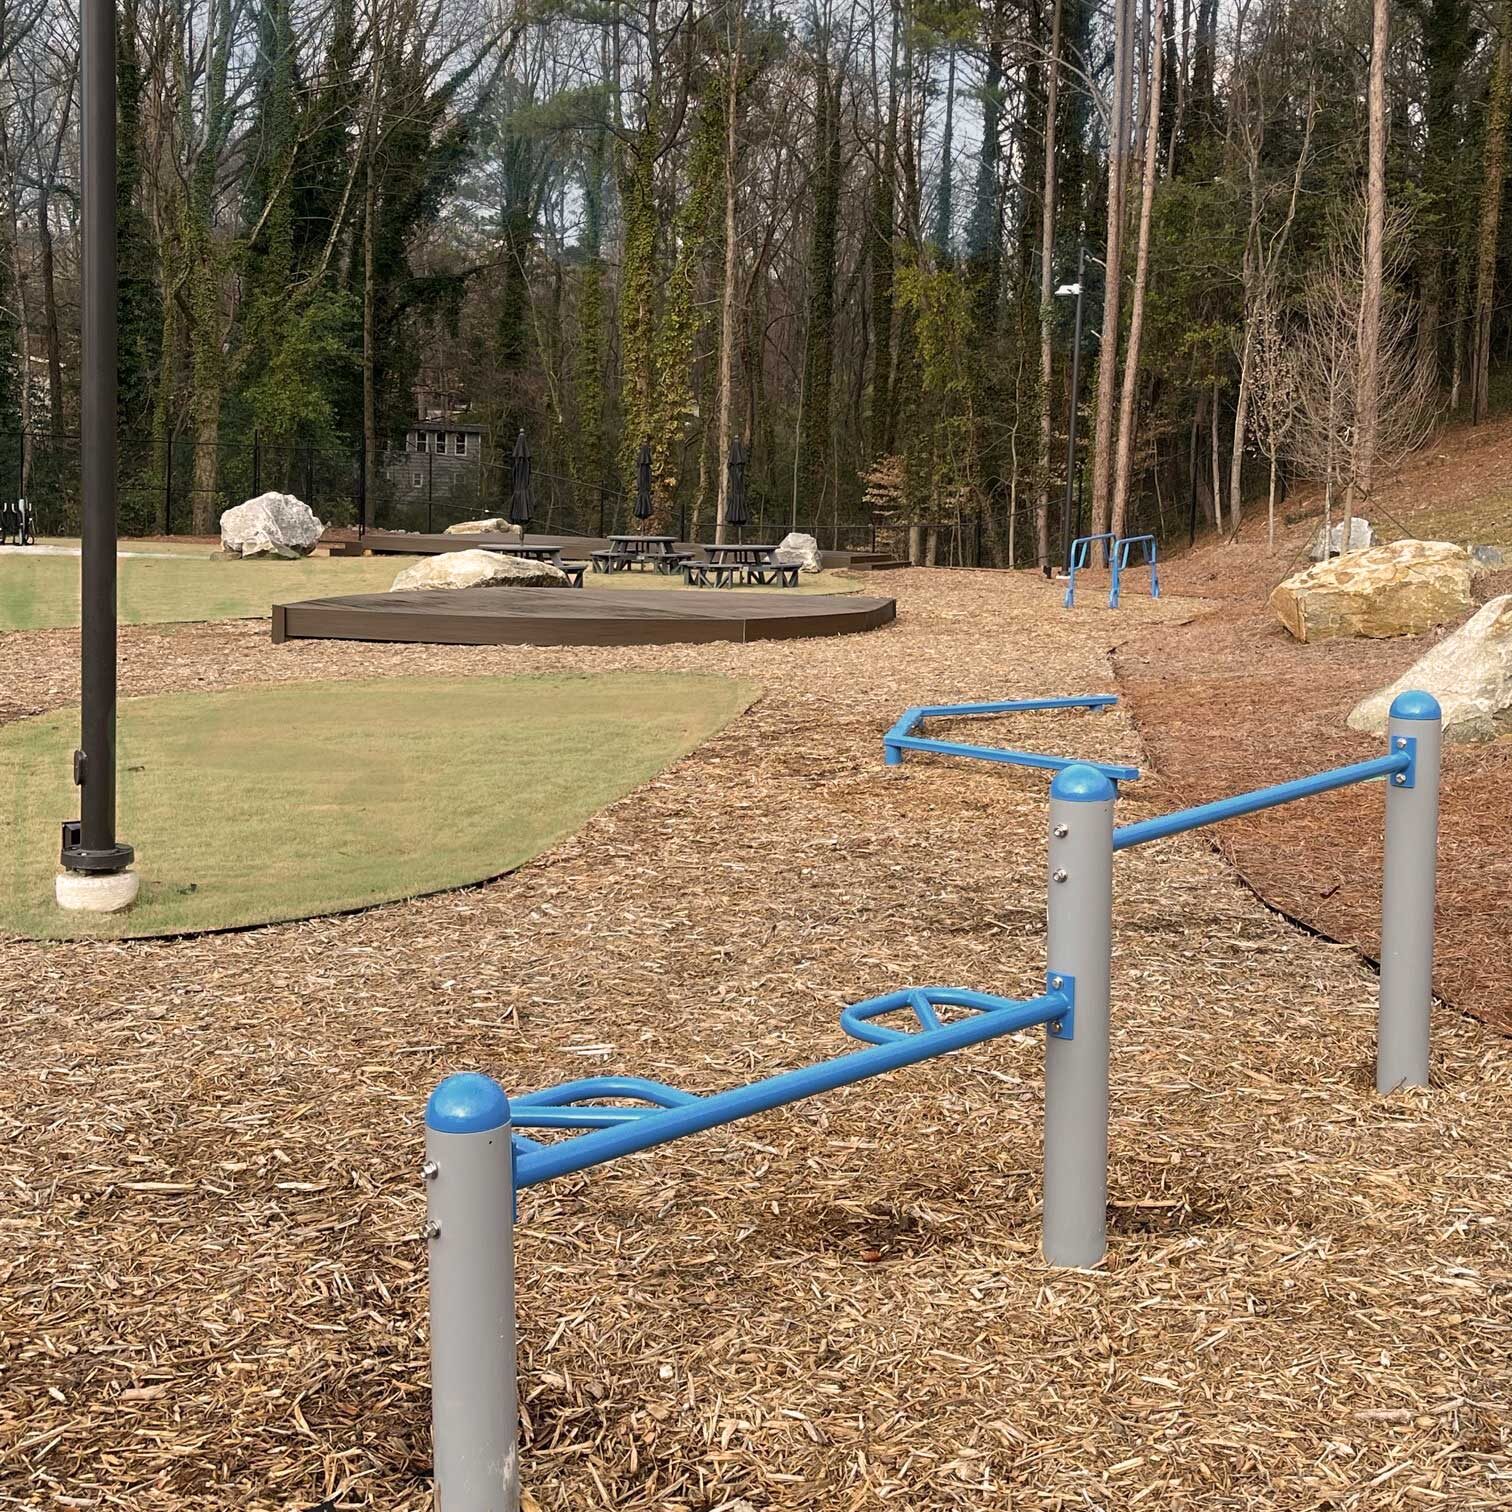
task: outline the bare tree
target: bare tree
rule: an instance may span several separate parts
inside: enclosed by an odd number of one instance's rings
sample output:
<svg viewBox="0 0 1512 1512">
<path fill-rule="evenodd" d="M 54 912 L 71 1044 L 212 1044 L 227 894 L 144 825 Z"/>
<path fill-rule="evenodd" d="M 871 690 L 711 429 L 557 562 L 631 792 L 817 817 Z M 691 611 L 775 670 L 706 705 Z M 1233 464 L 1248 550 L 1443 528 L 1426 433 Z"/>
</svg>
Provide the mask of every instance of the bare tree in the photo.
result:
<svg viewBox="0 0 1512 1512">
<path fill-rule="evenodd" d="M 1296 338 L 1296 412 L 1288 449 L 1301 472 L 1324 483 L 1326 532 L 1331 528 L 1334 496 L 1341 489 L 1346 499 L 1370 497 L 1357 469 L 1365 463 L 1372 479 L 1378 467 L 1391 468 L 1428 439 L 1436 421 L 1436 376 L 1431 366 L 1416 361 L 1416 312 L 1408 300 L 1386 292 L 1404 275 L 1411 250 L 1408 213 L 1401 209 L 1389 210 L 1380 222 L 1383 295 L 1372 395 L 1360 378 L 1367 357 L 1359 338 L 1360 309 L 1370 277 L 1365 250 L 1371 231 L 1367 202 L 1358 201 L 1331 217 L 1329 241 L 1303 292 L 1303 316 Z M 1361 435 L 1361 396 L 1373 399 L 1368 453 Z M 1351 515 L 1347 506 L 1342 521 L 1346 545 Z"/>
<path fill-rule="evenodd" d="M 1289 444 L 1297 421 L 1299 402 L 1299 361 L 1297 349 L 1282 325 L 1272 289 L 1266 289 L 1252 315 L 1249 327 L 1254 432 L 1269 463 L 1267 515 L 1267 548 L 1274 551 L 1278 459 Z"/>
</svg>

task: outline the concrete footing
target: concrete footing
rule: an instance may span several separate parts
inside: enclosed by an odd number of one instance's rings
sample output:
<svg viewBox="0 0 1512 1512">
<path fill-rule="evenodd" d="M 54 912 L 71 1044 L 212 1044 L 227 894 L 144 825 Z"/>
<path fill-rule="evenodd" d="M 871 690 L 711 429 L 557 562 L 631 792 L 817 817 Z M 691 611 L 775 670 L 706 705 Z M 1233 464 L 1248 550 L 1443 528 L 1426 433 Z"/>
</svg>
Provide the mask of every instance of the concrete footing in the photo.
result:
<svg viewBox="0 0 1512 1512">
<path fill-rule="evenodd" d="M 132 869 L 111 873 L 88 873 L 61 871 L 55 877 L 55 898 L 59 907 L 68 911 L 98 913 L 114 913 L 128 909 L 139 895 L 140 875 Z"/>
</svg>

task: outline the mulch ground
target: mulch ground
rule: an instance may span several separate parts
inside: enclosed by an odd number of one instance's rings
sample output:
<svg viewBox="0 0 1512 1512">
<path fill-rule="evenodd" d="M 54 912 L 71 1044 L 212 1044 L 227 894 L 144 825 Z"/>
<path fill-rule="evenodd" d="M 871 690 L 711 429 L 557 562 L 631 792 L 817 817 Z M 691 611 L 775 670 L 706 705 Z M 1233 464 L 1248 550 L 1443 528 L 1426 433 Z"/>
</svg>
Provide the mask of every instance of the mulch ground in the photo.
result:
<svg viewBox="0 0 1512 1512">
<path fill-rule="evenodd" d="M 265 624 L 128 629 L 122 637 L 126 694 L 292 678 L 684 668 L 754 677 L 766 693 L 747 715 L 516 874 L 483 888 L 243 934 L 138 944 L 0 942 L 0 1183 L 0 1503 L 27 1509 L 430 1508 L 421 1149 L 424 1095 L 447 1071 L 482 1067 L 516 1091 L 620 1069 L 707 1091 L 842 1052 L 840 1006 L 903 983 L 951 982 L 1029 997 L 1044 980 L 1044 775 L 921 757 L 888 776 L 879 739 L 906 704 L 1112 689 L 1111 640 L 1205 607 L 1179 599 L 1059 612 L 1057 588 L 1029 575 L 898 572 L 896 625 L 841 640 L 612 650 L 451 649 L 268 643 Z M 1433 1089 L 1379 1099 L 1371 1085 L 1375 980 L 1355 952 L 1297 930 L 1259 903 L 1208 844 L 1188 835 L 1125 854 L 1117 871 L 1110 1256 L 1096 1272 L 1053 1272 L 1039 1260 L 1041 1046 L 1029 1033 L 529 1192 L 517 1246 L 526 1509 L 715 1512 L 1069 1512 L 1076 1509 L 1512 1508 L 1508 1430 L 1512 1044 L 1453 1010 L 1435 1024 Z M 76 632 L 0 636 L 1 719 L 75 699 Z M 1100 715 L 1018 716 L 972 737 L 1148 763 L 1122 708 Z M 1175 785 L 1164 774 L 1128 788 L 1126 819 L 1171 807 Z M 1317 755 L 1293 722 L 1274 732 L 1275 760 Z M 486 780 L 508 801 L 508 750 Z"/>
</svg>

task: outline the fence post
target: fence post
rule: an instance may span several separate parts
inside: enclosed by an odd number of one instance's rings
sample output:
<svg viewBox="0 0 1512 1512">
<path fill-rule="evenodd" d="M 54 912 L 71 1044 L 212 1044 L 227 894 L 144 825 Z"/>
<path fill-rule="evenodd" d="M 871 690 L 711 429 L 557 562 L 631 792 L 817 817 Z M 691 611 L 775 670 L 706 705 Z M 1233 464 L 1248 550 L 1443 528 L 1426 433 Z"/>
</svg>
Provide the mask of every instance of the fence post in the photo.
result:
<svg viewBox="0 0 1512 1512">
<path fill-rule="evenodd" d="M 1043 1251 L 1049 1264 L 1090 1267 L 1105 1254 L 1109 1108 L 1109 1005 L 1111 960 L 1113 829 L 1116 786 L 1090 765 L 1076 764 L 1059 771 L 1051 785 L 1047 946 L 1048 984 L 1052 988 L 1069 983 L 1074 1001 L 1069 1018 L 1048 1029 L 1046 1038 Z"/>
<path fill-rule="evenodd" d="M 433 513 L 434 463 L 434 452 L 429 450 L 425 453 L 427 457 L 427 533 L 433 533 L 434 528 Z"/>
<path fill-rule="evenodd" d="M 173 439 L 171 431 L 164 435 L 164 519 L 163 534 L 172 535 L 172 485 L 173 463 Z"/>
<path fill-rule="evenodd" d="M 1403 691 L 1392 702 L 1388 723 L 1389 750 L 1410 752 L 1414 763 L 1409 772 L 1395 774 L 1387 783 L 1376 1082 L 1379 1091 L 1386 1094 L 1404 1085 L 1428 1086 L 1436 891 L 1437 842 L 1442 715 L 1437 699 L 1424 691 Z"/>
<path fill-rule="evenodd" d="M 260 436 L 255 428 L 252 440 L 252 490 L 254 497 L 262 493 L 260 483 Z"/>
<path fill-rule="evenodd" d="M 519 1512 L 518 1425 L 513 1267 L 514 1186 L 508 1099 L 496 1081 L 474 1072 L 448 1076 L 433 1090 L 426 1109 L 427 1238 L 429 1249 L 433 1473 L 436 1503 L 448 1512 Z"/>
</svg>

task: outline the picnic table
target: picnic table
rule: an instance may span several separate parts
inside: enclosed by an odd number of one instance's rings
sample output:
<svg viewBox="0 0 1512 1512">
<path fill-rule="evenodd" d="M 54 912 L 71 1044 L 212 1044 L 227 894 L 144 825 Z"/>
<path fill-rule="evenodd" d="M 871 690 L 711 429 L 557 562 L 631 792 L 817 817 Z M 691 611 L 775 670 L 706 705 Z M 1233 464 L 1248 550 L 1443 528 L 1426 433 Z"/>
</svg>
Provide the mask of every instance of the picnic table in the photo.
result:
<svg viewBox="0 0 1512 1512">
<path fill-rule="evenodd" d="M 602 572 L 625 571 L 636 566 L 650 565 L 663 575 L 678 571 L 691 557 L 693 553 L 677 550 L 677 537 L 671 536 L 636 534 L 612 534 L 607 537 L 608 549 L 592 553 L 594 570 Z"/>
<path fill-rule="evenodd" d="M 524 559 L 554 563 L 559 559 L 561 550 L 560 546 L 531 545 L 519 543 L 502 543 L 497 545 L 491 544 L 486 549 Z"/>
<path fill-rule="evenodd" d="M 776 549 L 775 545 L 750 543 L 719 543 L 702 546 L 710 562 L 760 566 L 770 564 Z"/>
</svg>

